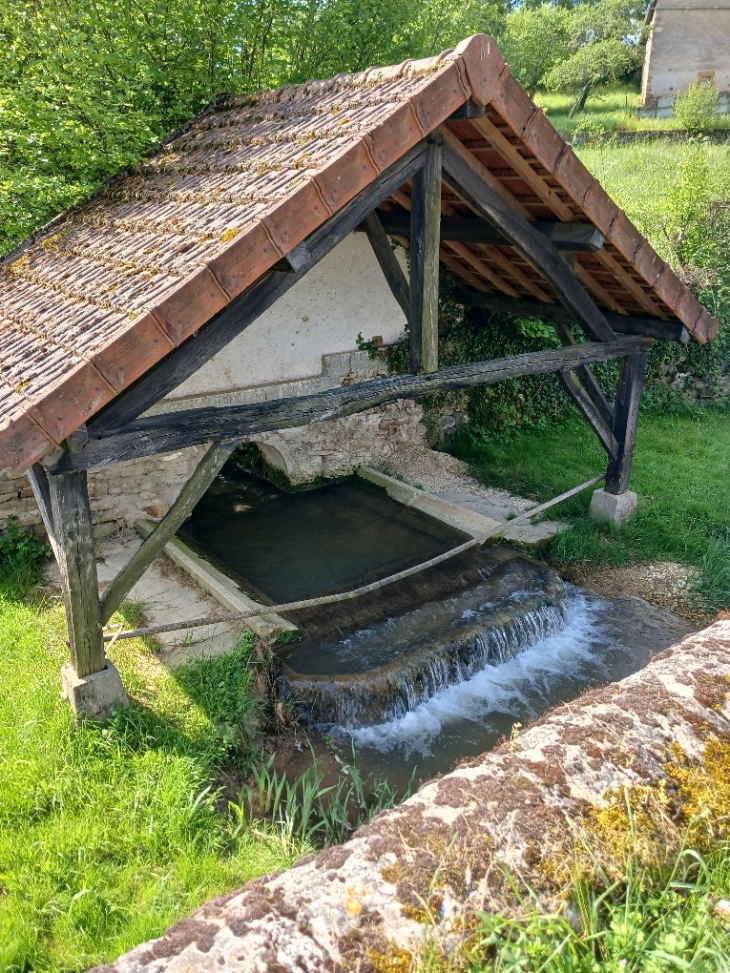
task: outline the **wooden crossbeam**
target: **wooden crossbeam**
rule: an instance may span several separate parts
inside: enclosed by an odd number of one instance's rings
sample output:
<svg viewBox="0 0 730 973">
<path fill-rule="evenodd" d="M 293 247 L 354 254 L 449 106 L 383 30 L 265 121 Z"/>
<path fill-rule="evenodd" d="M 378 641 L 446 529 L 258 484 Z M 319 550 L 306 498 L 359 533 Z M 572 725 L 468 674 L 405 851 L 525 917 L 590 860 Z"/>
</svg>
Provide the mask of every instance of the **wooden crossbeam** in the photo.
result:
<svg viewBox="0 0 730 973">
<path fill-rule="evenodd" d="M 481 164 L 457 142 L 458 148 L 449 140 L 444 146 L 444 175 L 447 182 L 481 215 L 488 220 L 521 251 L 538 272 L 550 283 L 557 297 L 593 339 L 607 341 L 615 337 L 613 330 L 571 271 L 561 259 L 558 250 L 523 217 L 497 193 L 492 190 L 481 177 Z"/>
<path fill-rule="evenodd" d="M 413 177 L 425 158 L 427 145 L 425 141 L 418 144 L 384 172 L 286 257 L 292 272 L 273 270 L 232 302 L 198 332 L 196 336 L 188 339 L 115 399 L 88 427 L 89 436 L 132 422 L 184 381 L 254 322 L 328 253 L 361 224 L 367 215 Z"/>
<path fill-rule="evenodd" d="M 435 372 L 438 368 L 438 332 L 439 258 L 442 170 L 442 140 L 439 136 L 429 138 L 427 151 L 422 167 L 416 172 L 412 181 L 410 224 L 410 346 L 411 370 L 415 373 Z"/>
<path fill-rule="evenodd" d="M 454 294 L 456 300 L 468 306 L 480 307 L 517 316 L 532 317 L 552 322 L 563 322 L 569 324 L 575 322 L 575 316 L 562 305 L 545 303 L 526 299 L 512 300 L 498 295 L 488 294 L 462 287 L 457 289 Z M 610 313 L 606 312 L 605 317 L 615 332 L 622 334 L 640 335 L 661 340 L 675 341 L 686 343 L 689 339 L 689 331 L 678 321 L 666 321 L 662 319 Z"/>
<path fill-rule="evenodd" d="M 56 529 L 53 519 L 51 496 L 47 473 L 41 464 L 36 463 L 26 472 L 52 549 L 57 562 L 59 557 L 59 552 L 57 548 Z"/>
<path fill-rule="evenodd" d="M 605 237 L 590 223 L 569 223 L 539 221 L 531 224 L 561 251 L 578 252 L 596 252 L 605 244 Z M 510 241 L 487 220 L 478 218 L 442 216 L 440 231 L 441 241 L 498 245 L 510 245 Z M 388 212 L 380 212 L 379 216 L 384 230 L 388 235 L 410 237 L 410 217 L 406 213 Z"/>
<path fill-rule="evenodd" d="M 165 517 L 158 523 L 126 565 L 117 575 L 105 591 L 101 599 L 101 622 L 106 624 L 134 585 L 143 575 L 152 562 L 161 552 L 198 503 L 238 444 L 234 442 L 225 444 L 215 443 L 208 449 L 190 478 L 185 484 Z"/>
<path fill-rule="evenodd" d="M 237 406 L 212 407 L 168 413 L 142 418 L 121 430 L 90 438 L 86 448 L 77 453 L 64 455 L 57 460 L 59 470 L 90 468 L 169 451 L 206 442 L 238 439 L 277 429 L 290 428 L 350 415 L 402 398 L 413 398 L 435 391 L 444 391 L 494 383 L 523 375 L 545 374 L 624 356 L 648 349 L 651 341 L 638 337 L 626 337 L 604 342 L 585 342 L 569 348 L 550 349 L 502 359 L 449 367 L 433 373 L 417 375 L 397 375 L 333 389 L 318 394 Z"/>
<path fill-rule="evenodd" d="M 410 300 L 409 283 L 392 249 L 386 232 L 383 226 L 381 216 L 378 211 L 374 211 L 366 217 L 361 226 L 367 234 L 369 242 L 394 297 L 408 320 L 410 316 Z"/>
</svg>

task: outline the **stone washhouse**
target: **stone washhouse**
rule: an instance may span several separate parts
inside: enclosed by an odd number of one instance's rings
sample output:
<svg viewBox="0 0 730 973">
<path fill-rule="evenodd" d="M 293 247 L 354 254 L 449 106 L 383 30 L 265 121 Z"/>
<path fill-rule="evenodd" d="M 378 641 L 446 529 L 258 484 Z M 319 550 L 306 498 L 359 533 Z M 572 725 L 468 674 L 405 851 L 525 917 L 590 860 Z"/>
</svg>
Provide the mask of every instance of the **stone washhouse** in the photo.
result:
<svg viewBox="0 0 730 973">
<path fill-rule="evenodd" d="M 667 0 L 651 0 L 645 18 L 646 24 L 652 26 L 647 45 L 642 81 L 640 117 L 672 117 L 674 97 L 679 93 L 686 93 L 691 83 L 711 83 L 719 92 L 719 112 L 724 113 L 730 112 L 730 0 L 714 0 L 709 4 L 704 0 L 685 0 L 680 4 Z"/>
<path fill-rule="evenodd" d="M 431 390 L 467 388 L 529 374 L 556 373 L 608 454 L 605 487 L 594 495 L 604 511 L 619 518 L 632 501 L 628 488 L 646 357 L 654 339 L 709 341 L 719 325 L 627 219 L 514 79 L 493 39 L 479 34 L 437 57 L 238 98 L 221 96 L 146 159 L 49 224 L 4 259 L 0 271 L 0 517 L 42 518 L 58 563 L 67 611 L 70 659 L 64 675 L 65 693 L 76 707 L 100 715 L 126 698 L 119 676 L 105 655 L 104 627 L 131 587 L 172 537 L 238 444 L 253 441 L 293 479 L 340 473 L 380 456 L 419 433 L 418 397 Z M 439 368 L 437 339 L 439 263 L 458 279 L 463 304 L 540 317 L 553 324 L 562 346 L 500 360 Z M 113 530 L 145 513 L 162 519 L 100 597 L 97 583 L 94 531 Z M 411 372 L 388 376 L 357 349 L 357 335 L 394 341 L 410 323 Z M 609 359 L 621 361 L 617 400 L 608 402 L 588 366 Z M 393 239 L 411 250 L 407 264 L 390 245 Z M 575 341 L 572 324 L 580 325 L 585 340 Z"/>
</svg>

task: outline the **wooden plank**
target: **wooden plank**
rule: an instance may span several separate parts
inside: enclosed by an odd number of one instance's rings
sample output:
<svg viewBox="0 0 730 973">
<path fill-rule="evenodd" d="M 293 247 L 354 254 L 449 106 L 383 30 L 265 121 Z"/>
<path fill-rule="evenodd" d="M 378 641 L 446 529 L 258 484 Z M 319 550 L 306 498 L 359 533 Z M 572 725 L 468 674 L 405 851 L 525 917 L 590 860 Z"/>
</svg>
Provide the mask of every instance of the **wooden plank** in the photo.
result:
<svg viewBox="0 0 730 973">
<path fill-rule="evenodd" d="M 613 494 L 621 494 L 628 489 L 631 475 L 641 396 L 646 368 L 647 351 L 639 351 L 623 358 L 620 371 L 619 382 L 614 410 L 614 432 L 619 444 L 618 454 L 608 466 L 605 490 Z"/>
<path fill-rule="evenodd" d="M 367 234 L 371 246 L 393 295 L 408 320 L 410 315 L 410 298 L 408 281 L 394 253 L 378 212 L 373 210 L 365 219 L 361 225 Z"/>
<path fill-rule="evenodd" d="M 411 368 L 414 373 L 435 372 L 438 368 L 438 333 L 439 259 L 442 169 L 442 142 L 439 136 L 428 139 L 428 149 L 422 166 L 415 174 L 412 181 L 410 251 L 410 340 Z"/>
<path fill-rule="evenodd" d="M 606 421 L 575 372 L 563 370 L 558 373 L 560 381 L 582 414 L 596 434 L 599 440 L 611 459 L 618 457 L 619 445 L 610 425 Z"/>
<path fill-rule="evenodd" d="M 575 219 L 575 214 L 569 206 L 561 200 L 555 190 L 546 183 L 535 171 L 530 164 L 489 119 L 485 117 L 473 120 L 472 124 L 506 160 L 518 175 L 527 183 L 538 198 L 555 213 L 561 221 L 571 221 Z"/>
<path fill-rule="evenodd" d="M 90 436 L 112 429 L 120 428 L 135 419 L 188 378 L 203 364 L 219 352 L 252 323 L 340 242 L 360 225 L 368 214 L 407 182 L 419 168 L 426 153 L 426 141 L 417 145 L 379 176 L 372 183 L 318 229 L 301 245 L 286 256 L 294 272 L 272 271 L 236 299 L 207 324 L 116 398 L 87 428 Z"/>
<path fill-rule="evenodd" d="M 625 310 L 612 294 L 597 280 L 589 270 L 576 260 L 574 264 L 574 271 L 577 278 L 588 292 L 592 293 L 594 298 L 596 298 L 609 308 L 615 313 L 620 314 L 625 313 Z"/>
<path fill-rule="evenodd" d="M 597 254 L 597 258 L 615 278 L 619 280 L 624 288 L 628 291 L 647 312 L 657 317 L 661 317 L 663 310 L 660 304 L 647 294 L 638 281 L 633 278 L 617 259 L 616 260 L 607 250 Z"/>
<path fill-rule="evenodd" d="M 44 468 L 40 463 L 35 463 L 26 473 L 35 497 L 36 501 L 54 556 L 58 560 L 56 533 L 53 517 L 50 491 L 47 474 Z"/>
<path fill-rule="evenodd" d="M 585 342 L 569 348 L 550 349 L 497 360 L 449 367 L 433 373 L 417 375 L 394 375 L 348 386 L 338 387 L 316 395 L 290 398 L 247 405 L 194 409 L 141 418 L 122 431 L 92 438 L 85 450 L 75 454 L 67 454 L 59 461 L 65 469 L 78 469 L 99 466 L 213 441 L 225 442 L 277 429 L 290 428 L 350 415 L 402 398 L 413 398 L 432 392 L 474 387 L 524 375 L 544 374 L 620 357 L 649 348 L 651 340 L 637 337 L 624 337 L 608 342 Z"/>
<path fill-rule="evenodd" d="M 558 250 L 572 252 L 596 252 L 605 244 L 605 237 L 590 223 L 566 223 L 542 221 L 535 221 L 532 226 L 553 242 Z M 510 245 L 506 237 L 497 230 L 486 219 L 454 216 L 441 216 L 441 241 L 498 245 Z M 394 212 L 378 212 L 384 231 L 391 236 L 410 237 L 410 219 L 407 214 Z"/>
<path fill-rule="evenodd" d="M 89 502 L 86 470 L 75 470 L 70 472 L 47 476 L 56 541 L 56 556 L 62 583 L 67 618 L 71 661 L 79 678 L 103 670 L 106 664 L 103 642 L 91 512 Z M 82 452 L 63 454 L 69 459 L 83 455 Z"/>
<path fill-rule="evenodd" d="M 444 144 L 444 174 L 447 182 L 451 185 L 482 215 L 490 220 L 549 282 L 558 298 L 570 311 L 591 337 L 598 340 L 612 340 L 614 333 L 603 315 L 562 260 L 557 249 L 484 182 L 468 158 L 452 149 L 450 144 Z"/>
<path fill-rule="evenodd" d="M 165 517 L 159 522 L 127 564 L 116 576 L 101 597 L 101 622 L 106 624 L 132 588 L 184 522 L 213 481 L 239 443 L 235 442 L 225 444 L 213 443 L 202 458 L 189 480 L 185 484 Z"/>
<path fill-rule="evenodd" d="M 566 308 L 559 304 L 549 304 L 526 299 L 512 300 L 493 294 L 486 294 L 461 287 L 455 291 L 455 299 L 469 306 L 485 307 L 490 310 L 519 316 L 532 317 L 552 322 L 561 321 L 569 324 L 574 322 L 574 317 Z M 661 340 L 676 341 L 686 343 L 689 339 L 689 333 L 679 321 L 665 321 L 661 319 L 613 314 L 608 312 L 604 315 L 613 329 L 622 334 L 643 336 Z"/>
</svg>

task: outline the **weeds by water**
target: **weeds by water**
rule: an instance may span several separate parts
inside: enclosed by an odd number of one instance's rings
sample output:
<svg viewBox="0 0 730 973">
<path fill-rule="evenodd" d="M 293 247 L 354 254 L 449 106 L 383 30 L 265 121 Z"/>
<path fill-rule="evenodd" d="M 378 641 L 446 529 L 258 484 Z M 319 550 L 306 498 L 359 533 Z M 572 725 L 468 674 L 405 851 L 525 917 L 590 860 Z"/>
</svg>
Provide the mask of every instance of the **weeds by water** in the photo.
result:
<svg viewBox="0 0 730 973">
<path fill-rule="evenodd" d="M 287 843 L 297 841 L 319 847 L 343 842 L 349 833 L 381 812 L 390 809 L 410 794 L 415 780 L 415 768 L 406 794 L 401 796 L 384 780 L 377 778 L 368 786 L 361 775 L 353 745 L 351 763 L 342 763 L 337 783 L 325 786 L 325 776 L 313 756 L 313 766 L 291 781 L 274 768 L 275 753 L 262 765 L 252 771 L 252 782 L 243 789 L 239 804 L 230 803 L 240 829 L 255 821 L 263 822 Z"/>
</svg>

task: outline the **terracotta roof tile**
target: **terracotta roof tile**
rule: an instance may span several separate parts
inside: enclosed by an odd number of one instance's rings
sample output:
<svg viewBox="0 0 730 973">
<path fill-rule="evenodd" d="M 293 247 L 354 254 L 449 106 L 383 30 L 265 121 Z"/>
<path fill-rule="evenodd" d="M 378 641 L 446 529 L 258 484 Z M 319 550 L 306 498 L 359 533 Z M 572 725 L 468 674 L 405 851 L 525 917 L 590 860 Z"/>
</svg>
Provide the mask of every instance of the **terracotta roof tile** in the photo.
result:
<svg viewBox="0 0 730 973">
<path fill-rule="evenodd" d="M 308 235 L 413 146 L 444 122 L 460 150 L 481 164 L 486 179 L 527 218 L 591 221 L 609 238 L 602 255 L 580 254 L 575 271 L 601 307 L 640 315 L 654 308 L 663 316 L 681 320 L 702 341 L 714 336 L 718 326 L 618 209 L 511 75 L 494 40 L 479 34 L 437 57 L 238 98 L 220 98 L 140 165 L 114 179 L 88 201 L 68 211 L 0 263 L 0 468 L 25 469 L 255 282 Z M 513 248 L 445 243 L 440 250 L 443 262 L 479 290 L 555 299 L 549 284 Z M 487 108 L 489 125 L 447 119 L 468 99 Z M 443 199 L 453 215 L 470 215 L 470 207 L 446 186 Z M 410 207 L 407 186 L 390 200 L 390 208 Z"/>
</svg>

